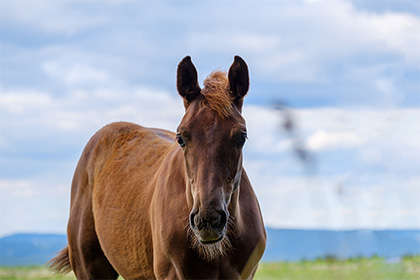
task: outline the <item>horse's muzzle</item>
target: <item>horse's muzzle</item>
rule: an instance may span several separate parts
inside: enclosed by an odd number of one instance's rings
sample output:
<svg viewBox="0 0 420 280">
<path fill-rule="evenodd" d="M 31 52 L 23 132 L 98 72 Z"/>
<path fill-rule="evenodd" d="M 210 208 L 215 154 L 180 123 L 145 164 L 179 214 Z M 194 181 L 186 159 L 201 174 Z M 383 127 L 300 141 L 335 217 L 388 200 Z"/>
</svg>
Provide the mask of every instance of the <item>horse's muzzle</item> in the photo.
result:
<svg viewBox="0 0 420 280">
<path fill-rule="evenodd" d="M 226 232 L 227 222 L 228 216 L 225 210 L 218 211 L 214 211 L 208 212 L 204 215 L 200 215 L 200 213 L 191 212 L 190 217 L 190 225 L 194 233 L 197 237 L 200 242 L 204 244 L 208 244 L 215 243 L 223 239 Z"/>
</svg>

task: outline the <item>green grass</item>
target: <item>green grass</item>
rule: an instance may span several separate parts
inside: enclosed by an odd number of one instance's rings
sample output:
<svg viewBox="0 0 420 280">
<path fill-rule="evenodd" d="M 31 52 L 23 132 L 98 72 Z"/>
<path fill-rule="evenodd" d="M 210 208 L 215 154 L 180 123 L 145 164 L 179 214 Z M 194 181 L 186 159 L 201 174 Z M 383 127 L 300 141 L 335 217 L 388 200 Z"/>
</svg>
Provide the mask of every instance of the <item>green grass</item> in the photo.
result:
<svg viewBox="0 0 420 280">
<path fill-rule="evenodd" d="M 395 280 L 403 280 L 420 279 L 420 256 L 416 257 L 405 257 L 399 262 L 393 263 L 389 263 L 384 259 L 375 257 L 371 258 L 361 258 L 346 260 L 323 259 L 312 261 L 288 262 L 266 263 L 261 264 L 257 273 L 255 279 L 262 280 L 276 279 L 277 280 L 330 280 Z M 61 275 L 55 274 L 44 267 L 0 267 L 0 279 L 12 279 L 27 280 L 54 279 L 58 280 L 75 279 L 73 274 Z"/>
<path fill-rule="evenodd" d="M 27 267 L 0 267 L 0 279 L 21 280 L 48 279 L 61 280 L 65 280 L 75 279 L 74 275 L 69 273 L 65 275 L 56 274 L 52 272 L 45 267 L 41 266 L 29 266 Z"/>
<path fill-rule="evenodd" d="M 267 263 L 261 264 L 255 278 L 259 280 L 277 279 L 292 280 L 305 280 L 309 279 L 314 280 L 392 280 L 403 280 L 420 279 L 420 257 L 405 257 L 400 262 L 394 263 L 389 263 L 385 260 L 377 257 L 371 258 L 361 258 L 346 260 L 336 260 L 332 259 L 326 260 L 325 259 L 312 261 L 289 262 Z"/>
</svg>

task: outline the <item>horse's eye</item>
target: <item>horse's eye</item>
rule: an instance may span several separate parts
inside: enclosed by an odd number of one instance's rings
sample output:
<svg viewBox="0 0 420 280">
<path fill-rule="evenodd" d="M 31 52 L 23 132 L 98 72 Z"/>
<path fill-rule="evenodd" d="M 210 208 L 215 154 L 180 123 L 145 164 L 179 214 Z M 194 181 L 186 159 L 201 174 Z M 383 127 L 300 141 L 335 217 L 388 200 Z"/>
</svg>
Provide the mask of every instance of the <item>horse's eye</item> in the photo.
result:
<svg viewBox="0 0 420 280">
<path fill-rule="evenodd" d="M 176 135 L 176 140 L 181 147 L 185 147 L 185 142 L 183 138 L 180 134 L 179 134 Z"/>
<path fill-rule="evenodd" d="M 241 132 L 241 133 L 237 135 L 236 140 L 237 145 L 241 147 L 243 146 L 247 138 L 247 133 L 245 132 Z"/>
</svg>

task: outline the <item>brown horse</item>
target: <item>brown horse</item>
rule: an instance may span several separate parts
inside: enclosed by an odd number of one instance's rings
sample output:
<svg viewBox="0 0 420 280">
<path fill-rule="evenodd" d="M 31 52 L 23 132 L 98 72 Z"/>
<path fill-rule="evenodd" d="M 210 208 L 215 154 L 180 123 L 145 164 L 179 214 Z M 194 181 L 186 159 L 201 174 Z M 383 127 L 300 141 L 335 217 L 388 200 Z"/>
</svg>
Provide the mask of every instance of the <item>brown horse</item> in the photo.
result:
<svg viewBox="0 0 420 280">
<path fill-rule="evenodd" d="M 188 55 L 178 64 L 177 77 L 177 89 L 183 99 L 186 111 L 176 134 L 165 130 L 143 127 L 127 122 L 113 123 L 102 128 L 92 137 L 85 148 L 77 166 L 72 183 L 70 217 L 68 223 L 68 246 L 50 261 L 50 266 L 61 272 L 73 270 L 78 279 L 115 279 L 120 275 L 126 279 L 249 279 L 253 277 L 265 248 L 266 235 L 258 202 L 242 164 L 242 148 L 247 138 L 245 121 L 241 115 L 242 104 L 249 87 L 248 67 L 240 57 L 236 56 L 227 76 L 223 72 L 213 72 L 204 82 L 204 88 L 200 89 L 197 79 L 197 72 Z"/>
</svg>

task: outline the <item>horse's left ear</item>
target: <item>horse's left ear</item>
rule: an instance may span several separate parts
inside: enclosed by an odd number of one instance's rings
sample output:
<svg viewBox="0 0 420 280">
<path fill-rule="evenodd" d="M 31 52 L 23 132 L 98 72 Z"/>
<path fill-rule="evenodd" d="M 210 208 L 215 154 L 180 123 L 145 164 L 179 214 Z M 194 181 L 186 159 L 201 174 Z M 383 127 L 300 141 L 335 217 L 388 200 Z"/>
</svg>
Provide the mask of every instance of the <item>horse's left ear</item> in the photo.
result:
<svg viewBox="0 0 420 280">
<path fill-rule="evenodd" d="M 234 61 L 229 70 L 228 76 L 231 96 L 232 96 L 233 102 L 240 111 L 243 103 L 243 97 L 247 94 L 249 87 L 249 76 L 247 64 L 245 62 L 241 57 L 235 55 Z"/>
</svg>

